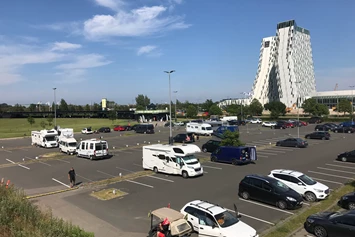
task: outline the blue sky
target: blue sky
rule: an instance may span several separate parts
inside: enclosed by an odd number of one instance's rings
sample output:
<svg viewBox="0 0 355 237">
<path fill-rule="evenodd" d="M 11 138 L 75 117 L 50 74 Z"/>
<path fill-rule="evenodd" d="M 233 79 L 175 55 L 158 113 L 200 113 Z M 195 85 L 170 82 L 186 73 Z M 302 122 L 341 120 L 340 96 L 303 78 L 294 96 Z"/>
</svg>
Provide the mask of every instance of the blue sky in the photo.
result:
<svg viewBox="0 0 355 237">
<path fill-rule="evenodd" d="M 218 100 L 229 97 L 239 97 L 241 92 L 250 91 L 256 74 L 261 38 L 275 35 L 277 23 L 295 18 L 298 25 L 310 30 L 318 91 L 333 90 L 337 82 L 342 90 L 355 83 L 355 33 L 353 29 L 355 1 L 341 0 L 301 0 L 297 1 L 275 0 L 270 1 L 256 0 L 85 0 L 14 0 L 1 2 L 0 13 L 0 102 L 24 104 L 53 101 L 53 87 L 57 87 L 57 98 L 63 98 L 69 103 L 83 104 L 97 102 L 104 98 L 123 104 L 132 103 L 137 94 L 144 94 L 151 98 L 152 102 L 159 103 L 168 101 L 168 77 L 163 70 L 177 70 L 171 76 L 172 90 L 177 91 L 177 99 L 199 102 L 209 99 Z"/>
</svg>

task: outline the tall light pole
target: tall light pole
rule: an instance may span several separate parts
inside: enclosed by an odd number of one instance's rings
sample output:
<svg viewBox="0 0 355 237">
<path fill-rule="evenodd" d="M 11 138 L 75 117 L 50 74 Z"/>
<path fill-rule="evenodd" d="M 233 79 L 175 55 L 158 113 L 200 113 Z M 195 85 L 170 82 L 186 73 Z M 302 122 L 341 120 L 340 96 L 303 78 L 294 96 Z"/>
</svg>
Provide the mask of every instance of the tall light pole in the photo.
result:
<svg viewBox="0 0 355 237">
<path fill-rule="evenodd" d="M 174 72 L 175 72 L 175 70 L 172 70 L 168 71 L 163 71 L 169 75 L 169 108 L 170 120 L 169 118 L 170 122 L 169 124 L 170 129 L 169 134 L 169 144 L 171 145 L 173 144 L 172 131 L 172 115 L 171 100 L 172 100 L 171 97 L 171 83 L 170 74 Z"/>
<path fill-rule="evenodd" d="M 241 101 L 240 105 L 241 109 L 241 116 L 240 120 L 242 120 L 243 116 L 243 103 L 242 102 L 244 101 L 240 100 Z M 239 93 L 243 95 L 245 94 L 243 93 Z"/>
<path fill-rule="evenodd" d="M 57 105 L 56 96 L 56 89 L 58 88 L 53 88 L 54 94 L 54 124 L 56 128 L 56 109 Z"/>
<path fill-rule="evenodd" d="M 351 108 L 351 112 L 352 124 L 354 121 L 354 116 L 353 118 L 354 108 L 354 103 L 353 105 L 354 100 L 354 96 L 353 92 L 355 87 L 353 84 L 352 86 L 348 86 L 352 89 L 352 95 Z"/>
<path fill-rule="evenodd" d="M 176 95 L 178 91 L 173 91 L 173 92 L 175 95 L 175 122 L 177 122 L 177 95 Z"/>
<path fill-rule="evenodd" d="M 300 99 L 299 86 L 297 86 L 301 83 L 300 81 L 296 81 L 297 87 L 297 98 L 296 102 L 297 100 L 296 106 L 297 104 L 297 135 L 298 139 L 300 137 L 299 134 L 300 121 L 299 118 L 299 102 L 300 104 L 299 97 Z"/>
</svg>

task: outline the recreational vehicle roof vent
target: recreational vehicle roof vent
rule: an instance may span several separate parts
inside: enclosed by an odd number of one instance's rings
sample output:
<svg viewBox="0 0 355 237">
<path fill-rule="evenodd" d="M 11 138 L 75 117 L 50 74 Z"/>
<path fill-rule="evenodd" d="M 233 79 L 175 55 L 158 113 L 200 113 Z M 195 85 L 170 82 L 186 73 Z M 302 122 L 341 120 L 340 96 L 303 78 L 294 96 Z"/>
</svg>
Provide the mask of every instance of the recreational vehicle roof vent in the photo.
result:
<svg viewBox="0 0 355 237">
<path fill-rule="evenodd" d="M 183 150 L 179 148 L 173 148 L 173 149 L 175 153 L 184 154 Z"/>
</svg>

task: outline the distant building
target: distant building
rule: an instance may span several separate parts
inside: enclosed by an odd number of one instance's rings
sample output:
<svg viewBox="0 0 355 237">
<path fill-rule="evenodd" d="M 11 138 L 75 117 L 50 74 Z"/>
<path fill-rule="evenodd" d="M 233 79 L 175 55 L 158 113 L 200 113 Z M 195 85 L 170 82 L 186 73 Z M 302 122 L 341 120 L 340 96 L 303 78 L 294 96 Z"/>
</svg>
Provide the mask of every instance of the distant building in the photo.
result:
<svg viewBox="0 0 355 237">
<path fill-rule="evenodd" d="M 314 98 L 317 102 L 321 104 L 325 104 L 329 109 L 336 108 L 340 99 L 348 99 L 350 104 L 352 100 L 352 104 L 354 107 L 355 99 L 355 90 L 340 90 L 338 91 L 328 91 L 316 92 L 312 94 L 309 98 Z"/>
</svg>

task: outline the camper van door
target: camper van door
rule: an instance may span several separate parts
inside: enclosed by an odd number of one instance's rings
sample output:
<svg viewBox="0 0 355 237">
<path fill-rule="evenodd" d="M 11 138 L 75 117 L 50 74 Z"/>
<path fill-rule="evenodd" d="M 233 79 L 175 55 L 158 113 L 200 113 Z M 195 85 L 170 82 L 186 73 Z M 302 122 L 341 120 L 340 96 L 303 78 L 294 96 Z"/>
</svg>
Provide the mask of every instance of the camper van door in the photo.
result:
<svg viewBox="0 0 355 237">
<path fill-rule="evenodd" d="M 165 161 L 163 162 L 164 166 L 164 169 L 166 173 L 170 174 L 174 174 L 174 169 L 175 169 L 174 165 L 175 166 L 173 161 L 172 160 L 169 156 L 165 156 Z"/>
</svg>

